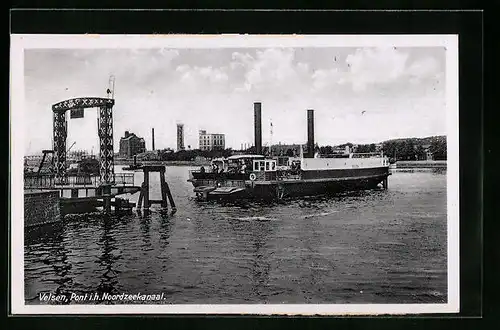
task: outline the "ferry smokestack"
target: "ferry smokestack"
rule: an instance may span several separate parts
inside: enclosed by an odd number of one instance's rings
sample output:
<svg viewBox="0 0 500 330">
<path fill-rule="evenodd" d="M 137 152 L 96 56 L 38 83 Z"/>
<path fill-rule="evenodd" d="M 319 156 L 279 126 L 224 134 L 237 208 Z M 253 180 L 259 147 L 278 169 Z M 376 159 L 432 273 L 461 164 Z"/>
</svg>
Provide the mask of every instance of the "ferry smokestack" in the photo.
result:
<svg viewBox="0 0 500 330">
<path fill-rule="evenodd" d="M 307 113 L 307 136 L 308 134 L 307 147 L 308 151 L 307 154 L 307 158 L 314 158 L 315 149 L 314 134 L 314 110 L 308 108 Z"/>
<path fill-rule="evenodd" d="M 255 146 L 255 150 L 256 154 L 262 154 L 262 135 L 261 114 L 261 103 L 259 102 L 255 102 L 254 105 L 254 130 Z"/>
<path fill-rule="evenodd" d="M 154 152 L 155 148 L 155 141 L 154 132 L 154 128 L 152 128 L 152 149 Z"/>
</svg>

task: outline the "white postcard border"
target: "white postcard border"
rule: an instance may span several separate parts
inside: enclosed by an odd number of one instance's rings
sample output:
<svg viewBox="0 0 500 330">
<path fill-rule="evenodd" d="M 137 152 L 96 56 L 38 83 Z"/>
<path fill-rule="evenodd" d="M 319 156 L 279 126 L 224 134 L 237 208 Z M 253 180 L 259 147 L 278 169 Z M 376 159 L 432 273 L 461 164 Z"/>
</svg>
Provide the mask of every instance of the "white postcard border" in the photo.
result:
<svg viewBox="0 0 500 330">
<path fill-rule="evenodd" d="M 323 315 L 359 315 L 390 314 L 459 313 L 459 201 L 458 78 L 458 35 L 452 35 L 193 35 L 27 35 L 13 34 L 11 38 L 10 113 L 10 166 L 11 220 L 10 225 L 11 251 L 11 314 L 18 314 L 242 314 Z M 444 304 L 287 304 L 280 305 L 256 304 L 221 305 L 68 305 L 26 305 L 24 301 L 24 233 L 23 163 L 24 129 L 23 125 L 24 111 L 24 49 L 61 48 L 92 48 L 96 49 L 115 48 L 213 48 L 322 47 L 388 47 L 386 46 L 409 47 L 446 47 L 446 102 L 448 167 L 447 172 L 447 232 L 448 302 Z"/>
</svg>

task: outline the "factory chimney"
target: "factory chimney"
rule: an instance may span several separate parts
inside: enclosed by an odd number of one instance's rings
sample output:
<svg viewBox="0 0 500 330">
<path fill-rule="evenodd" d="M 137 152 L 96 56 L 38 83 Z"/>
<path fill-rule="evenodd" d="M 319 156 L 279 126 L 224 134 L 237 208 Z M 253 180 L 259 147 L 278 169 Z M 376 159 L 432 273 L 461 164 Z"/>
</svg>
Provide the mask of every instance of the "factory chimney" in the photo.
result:
<svg viewBox="0 0 500 330">
<path fill-rule="evenodd" d="M 308 135 L 307 142 L 307 150 L 308 150 L 306 158 L 314 158 L 315 151 L 314 132 L 314 110 L 308 108 L 307 113 L 307 137 Z"/>
<path fill-rule="evenodd" d="M 254 129 L 255 149 L 255 153 L 260 155 L 261 153 L 262 155 L 262 140 L 261 109 L 261 103 L 259 102 L 255 102 L 254 105 Z"/>
<path fill-rule="evenodd" d="M 155 139 L 154 132 L 154 128 L 152 128 L 152 149 L 154 152 L 155 148 Z"/>
</svg>

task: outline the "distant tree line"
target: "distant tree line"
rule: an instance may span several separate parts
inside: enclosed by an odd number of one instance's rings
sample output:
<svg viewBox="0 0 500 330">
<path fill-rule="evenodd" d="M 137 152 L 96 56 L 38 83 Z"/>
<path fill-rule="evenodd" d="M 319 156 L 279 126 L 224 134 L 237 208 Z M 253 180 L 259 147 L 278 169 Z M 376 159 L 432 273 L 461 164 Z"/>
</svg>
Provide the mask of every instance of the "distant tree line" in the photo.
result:
<svg viewBox="0 0 500 330">
<path fill-rule="evenodd" d="M 431 144 L 430 149 L 432 153 L 435 160 L 446 160 L 447 158 L 447 147 L 446 140 L 442 141 L 437 141 Z"/>
<path fill-rule="evenodd" d="M 447 160 L 447 152 L 446 137 L 431 137 L 433 138 L 417 139 L 403 139 L 384 141 L 382 149 L 384 154 L 388 156 L 393 162 L 401 160 L 405 161 L 420 160 L 427 160 L 427 149 L 431 154 L 433 160 Z"/>
<path fill-rule="evenodd" d="M 335 153 L 339 149 L 343 151 L 345 150 L 346 146 L 349 146 L 350 150 L 359 153 L 368 153 L 377 152 L 377 148 L 375 144 L 363 144 L 357 145 L 354 149 L 354 144 L 350 143 L 340 145 L 336 146 L 332 146 L 328 145 L 319 147 L 318 151 L 323 155 L 326 155 Z"/>
<path fill-rule="evenodd" d="M 138 155 L 138 158 L 145 160 L 151 160 L 174 161 L 192 161 L 196 159 L 196 157 L 204 157 L 209 159 L 221 157 L 228 157 L 233 154 L 233 150 L 229 148 L 229 149 L 202 150 L 196 149 L 191 150 L 187 150 L 173 151 L 172 149 L 168 149 L 158 150 L 156 154 L 147 153 L 143 155 Z"/>
<path fill-rule="evenodd" d="M 369 153 L 376 152 L 377 150 L 376 145 L 372 143 L 373 144 L 361 144 L 357 146 L 355 152 L 360 153 Z"/>
</svg>

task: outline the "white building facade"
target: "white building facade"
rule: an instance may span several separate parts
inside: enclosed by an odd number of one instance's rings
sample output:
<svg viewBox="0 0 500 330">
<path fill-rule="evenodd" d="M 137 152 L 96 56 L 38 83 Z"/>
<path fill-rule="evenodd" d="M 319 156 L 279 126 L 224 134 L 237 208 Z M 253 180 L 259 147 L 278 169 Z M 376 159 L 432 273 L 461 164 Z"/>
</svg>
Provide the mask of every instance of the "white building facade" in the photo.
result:
<svg viewBox="0 0 500 330">
<path fill-rule="evenodd" d="M 199 149 L 202 150 L 221 150 L 225 149 L 225 134 L 214 134 L 208 133 L 204 130 L 200 130 L 199 133 Z"/>
</svg>

